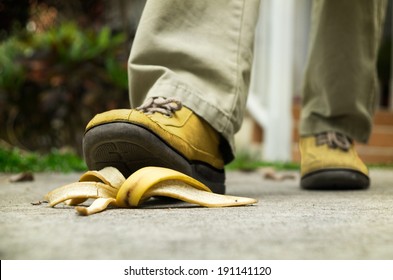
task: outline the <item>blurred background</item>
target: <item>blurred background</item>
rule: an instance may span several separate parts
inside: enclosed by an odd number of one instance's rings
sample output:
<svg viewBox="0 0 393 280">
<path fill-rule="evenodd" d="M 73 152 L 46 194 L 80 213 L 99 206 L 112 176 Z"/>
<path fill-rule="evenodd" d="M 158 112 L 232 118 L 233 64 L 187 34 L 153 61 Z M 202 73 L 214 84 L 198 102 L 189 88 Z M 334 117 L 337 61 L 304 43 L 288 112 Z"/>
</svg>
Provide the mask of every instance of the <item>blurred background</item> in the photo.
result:
<svg viewBox="0 0 393 280">
<path fill-rule="evenodd" d="M 96 114 L 111 109 L 129 107 L 126 63 L 145 0 L 74 0 L 70 1 L 50 0 L 0 0 L 0 149 L 17 148 L 21 151 L 30 151 L 42 154 L 48 153 L 56 149 L 70 151 L 82 155 L 81 144 L 86 123 Z M 377 114 L 382 112 L 382 127 L 375 129 L 383 137 L 380 141 L 374 135 L 370 144 L 377 143 L 376 155 L 383 155 L 379 158 L 368 151 L 362 155 L 371 162 L 393 162 L 393 128 L 391 74 L 392 1 L 389 1 L 389 9 L 379 56 L 378 68 L 381 85 Z M 300 88 L 302 74 L 306 57 L 309 26 L 309 13 L 312 0 L 292 0 L 296 2 L 295 33 L 295 57 L 293 69 L 294 84 L 292 97 L 294 125 L 293 137 L 295 145 L 297 135 L 296 124 L 299 114 Z M 247 114 L 245 123 L 237 138 L 241 152 L 250 147 L 263 145 L 263 128 L 254 121 L 252 115 Z M 298 152 L 294 146 L 292 157 L 294 161 L 298 161 Z M 260 153 L 252 150 L 246 153 Z"/>
<path fill-rule="evenodd" d="M 68 148 L 81 155 L 81 142 L 86 124 L 96 114 L 110 109 L 129 107 L 127 88 L 127 75 L 126 64 L 141 12 L 144 6 L 145 0 L 75 0 L 71 1 L 49 0 L 0 0 L 0 136 L 3 146 L 8 145 L 31 151 L 48 152 L 55 148 L 60 149 Z"/>
</svg>

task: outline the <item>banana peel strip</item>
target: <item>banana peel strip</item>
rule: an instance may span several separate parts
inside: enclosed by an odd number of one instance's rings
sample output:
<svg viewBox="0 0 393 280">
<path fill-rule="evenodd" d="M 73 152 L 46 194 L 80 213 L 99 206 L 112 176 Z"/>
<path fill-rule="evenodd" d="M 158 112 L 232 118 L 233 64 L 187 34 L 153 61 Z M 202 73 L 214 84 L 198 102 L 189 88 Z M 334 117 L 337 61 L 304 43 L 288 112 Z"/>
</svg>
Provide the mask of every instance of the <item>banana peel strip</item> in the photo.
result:
<svg viewBox="0 0 393 280">
<path fill-rule="evenodd" d="M 77 205 L 82 203 L 89 199 L 95 199 L 93 203 L 88 207 L 80 206 L 75 207 L 76 211 L 81 215 L 89 215 L 103 211 L 110 205 L 112 206 L 125 208 L 138 207 L 144 202 L 152 197 L 161 196 L 169 197 L 206 207 L 217 207 L 240 206 L 253 204 L 257 203 L 257 200 L 250 198 L 217 194 L 213 193 L 206 185 L 195 179 L 180 172 L 171 169 L 159 167 L 145 167 L 135 172 L 126 179 L 115 167 L 107 167 L 98 171 L 89 171 L 83 174 L 78 182 L 72 183 L 55 189 L 48 193 L 44 198 L 49 202 L 49 206 L 53 207 L 60 203 L 65 203 L 69 205 Z"/>
</svg>

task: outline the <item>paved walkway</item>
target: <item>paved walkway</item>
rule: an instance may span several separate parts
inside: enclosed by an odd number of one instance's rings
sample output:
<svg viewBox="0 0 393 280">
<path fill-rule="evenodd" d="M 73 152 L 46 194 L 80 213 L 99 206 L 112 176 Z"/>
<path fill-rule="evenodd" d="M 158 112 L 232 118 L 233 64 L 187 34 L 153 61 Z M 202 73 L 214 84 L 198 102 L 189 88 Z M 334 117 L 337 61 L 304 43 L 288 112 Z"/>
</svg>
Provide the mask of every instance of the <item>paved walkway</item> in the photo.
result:
<svg viewBox="0 0 393 280">
<path fill-rule="evenodd" d="M 372 186 L 368 191 L 338 191 L 334 192 L 304 191 L 298 188 L 298 173 L 295 179 L 277 181 L 265 178 L 260 172 L 245 173 L 239 172 L 228 172 L 227 177 L 228 193 L 258 198 L 260 202 L 256 206 L 211 209 L 196 207 L 185 204 L 151 206 L 143 209 L 113 209 L 88 217 L 77 216 L 71 207 L 61 206 L 53 209 L 44 204 L 34 206 L 30 203 L 40 201 L 44 194 L 54 188 L 77 180 L 80 174 L 36 174 L 33 182 L 9 183 L 7 174 L 0 174 L 0 258 L 5 259 L 393 259 L 393 169 L 389 170 L 371 170 Z"/>
</svg>

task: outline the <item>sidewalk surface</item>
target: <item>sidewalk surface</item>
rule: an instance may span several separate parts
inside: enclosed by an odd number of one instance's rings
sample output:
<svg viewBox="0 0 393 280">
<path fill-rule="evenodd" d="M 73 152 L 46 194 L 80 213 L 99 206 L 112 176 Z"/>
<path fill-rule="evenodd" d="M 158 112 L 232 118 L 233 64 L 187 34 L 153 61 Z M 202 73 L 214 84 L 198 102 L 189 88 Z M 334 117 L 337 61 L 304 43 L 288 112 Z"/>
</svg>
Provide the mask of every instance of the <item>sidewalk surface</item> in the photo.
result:
<svg viewBox="0 0 393 280">
<path fill-rule="evenodd" d="M 227 189 L 230 194 L 259 198 L 259 203 L 253 206 L 209 209 L 182 203 L 178 204 L 151 206 L 141 209 L 112 209 L 87 217 L 78 216 L 72 207 L 64 206 L 49 208 L 46 204 L 36 205 L 30 204 L 43 199 L 44 194 L 59 186 L 76 181 L 80 174 L 63 174 L 43 173 L 35 174 L 35 180 L 31 182 L 8 183 L 9 174 L 0 174 L 0 258 L 5 259 L 393 259 L 393 169 L 371 169 L 372 187 L 365 191 L 304 191 L 299 188 L 299 177 L 295 171 L 296 178 L 280 181 L 265 178 L 260 172 L 227 172 Z"/>
</svg>

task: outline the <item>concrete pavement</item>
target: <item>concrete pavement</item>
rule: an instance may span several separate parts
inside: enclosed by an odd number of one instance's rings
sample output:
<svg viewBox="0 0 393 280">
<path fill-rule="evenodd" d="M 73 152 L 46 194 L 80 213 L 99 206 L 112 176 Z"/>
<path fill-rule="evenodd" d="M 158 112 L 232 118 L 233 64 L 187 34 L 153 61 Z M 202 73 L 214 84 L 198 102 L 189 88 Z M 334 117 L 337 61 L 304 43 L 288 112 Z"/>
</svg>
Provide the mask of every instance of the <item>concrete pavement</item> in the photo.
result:
<svg viewBox="0 0 393 280">
<path fill-rule="evenodd" d="M 49 208 L 46 204 L 36 205 L 30 204 L 43 199 L 45 193 L 57 187 L 77 180 L 80 174 L 73 173 L 69 174 L 39 173 L 32 182 L 8 183 L 9 174 L 0 174 L 0 258 L 5 259 L 393 259 L 393 169 L 371 169 L 372 187 L 366 191 L 303 191 L 298 187 L 299 181 L 298 173 L 294 173 L 295 179 L 277 181 L 265 178 L 260 172 L 245 173 L 234 171 L 227 173 L 227 188 L 229 194 L 259 198 L 259 203 L 254 206 L 210 209 L 184 204 L 170 204 L 150 205 L 141 209 L 112 209 L 87 217 L 78 216 L 72 207 L 64 206 Z"/>
</svg>

